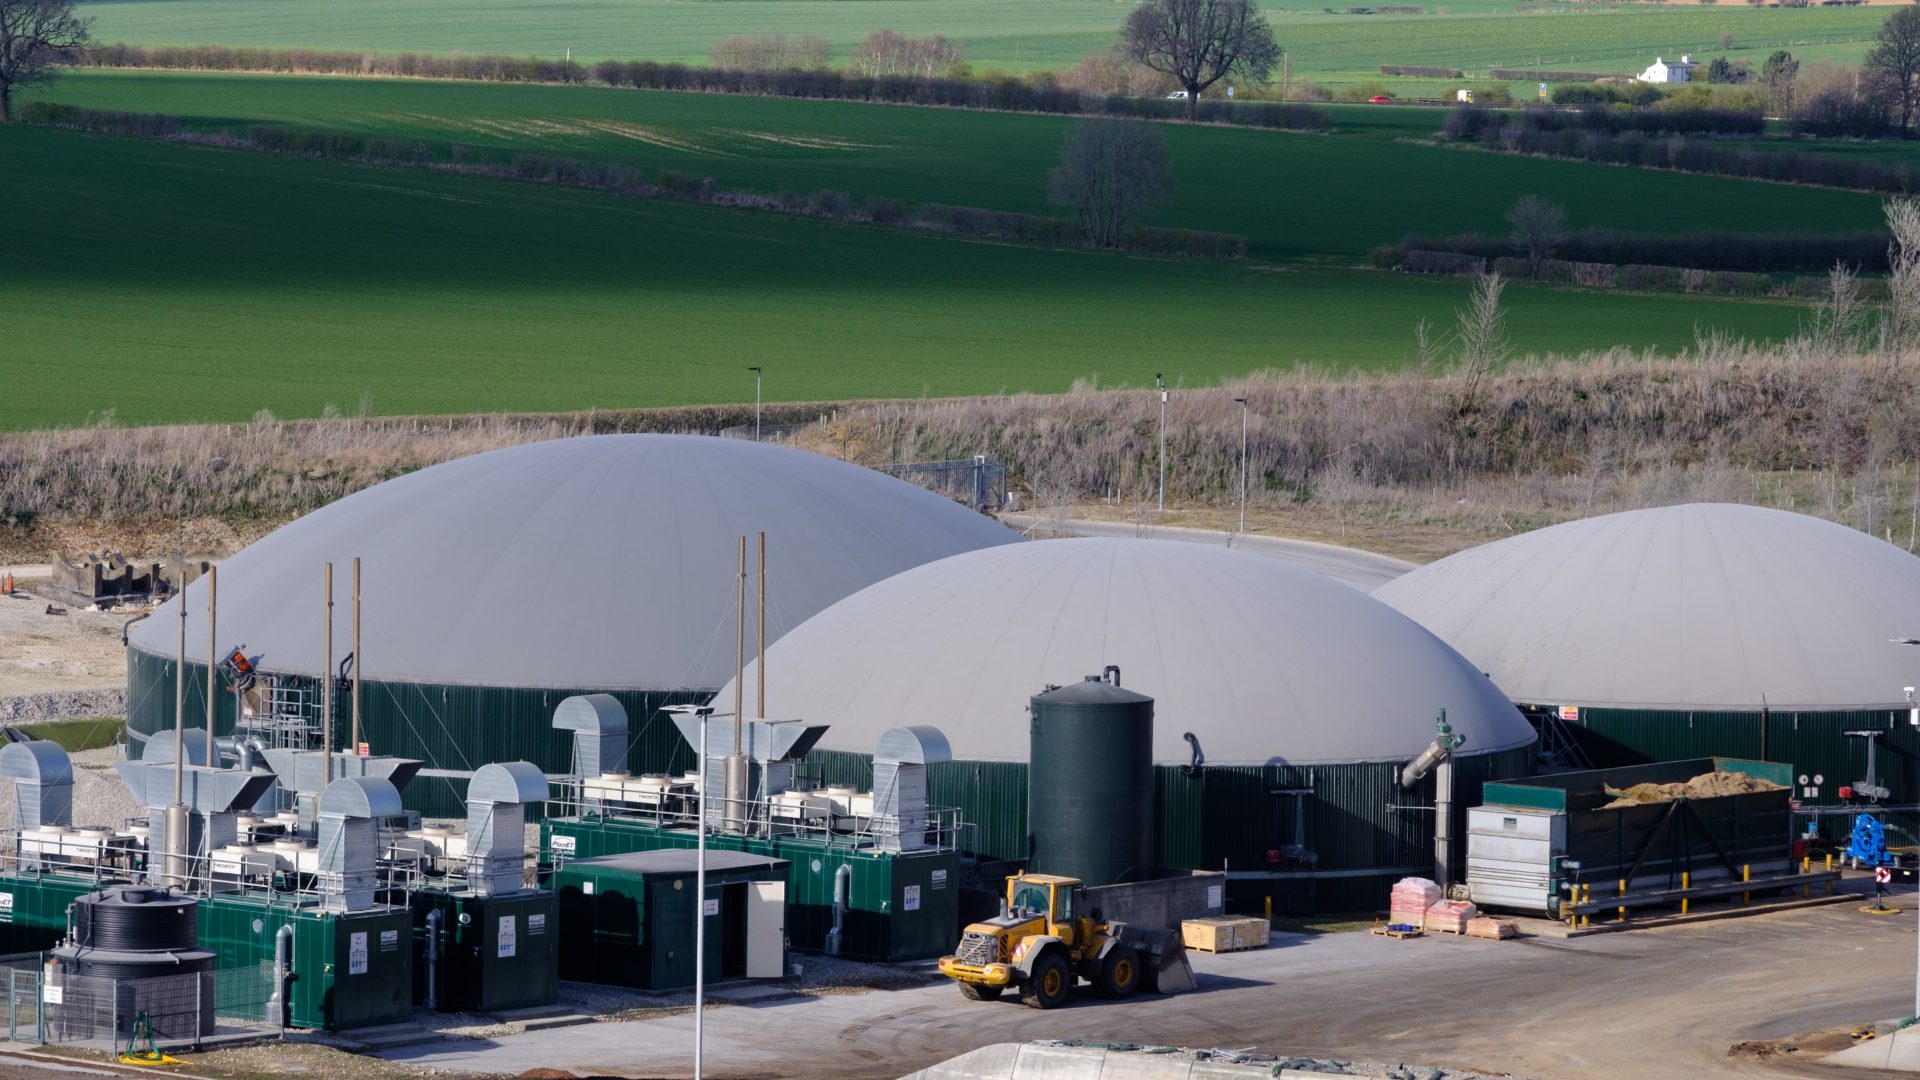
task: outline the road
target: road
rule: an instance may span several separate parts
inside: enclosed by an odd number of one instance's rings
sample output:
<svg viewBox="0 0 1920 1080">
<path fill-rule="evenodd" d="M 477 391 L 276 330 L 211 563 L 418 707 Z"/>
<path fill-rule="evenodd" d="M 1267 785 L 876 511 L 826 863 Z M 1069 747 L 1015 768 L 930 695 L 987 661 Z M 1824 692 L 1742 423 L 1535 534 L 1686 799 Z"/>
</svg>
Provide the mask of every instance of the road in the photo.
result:
<svg viewBox="0 0 1920 1080">
<path fill-rule="evenodd" d="M 1273 558 L 1319 573 L 1369 592 L 1378 586 L 1415 568 L 1415 564 L 1369 551 L 1312 541 L 1173 526 L 1158 526 L 1077 519 L 1051 519 L 1039 515 L 1019 514 L 1003 516 L 1006 524 L 1026 532 L 1043 525 L 1079 536 L 1165 539 L 1226 545 Z"/>
<path fill-rule="evenodd" d="M 1793 1060 L 1729 1055 L 1735 1043 L 1907 1015 L 1914 1004 L 1914 916 L 1874 919 L 1850 903 L 1732 920 L 1565 940 L 1537 937 L 1499 942 L 1439 935 L 1398 942 L 1358 932 L 1320 935 L 1275 934 L 1273 948 L 1257 953 L 1193 956 L 1201 990 L 1177 997 L 1142 996 L 1122 1003 L 1083 999 L 1047 1013 L 1011 1002 L 968 1003 L 949 985 L 711 1009 L 706 1016 L 706 1075 L 721 1080 L 778 1077 L 800 1080 L 883 1080 L 991 1043 L 1072 1037 L 1446 1066 L 1561 1080 L 1673 1077 L 1873 1076 Z M 513 1073 L 544 1066 L 610 1078 L 690 1076 L 691 1015 L 598 1024 L 477 1041 L 409 1047 L 382 1056 L 442 1068 Z"/>
</svg>

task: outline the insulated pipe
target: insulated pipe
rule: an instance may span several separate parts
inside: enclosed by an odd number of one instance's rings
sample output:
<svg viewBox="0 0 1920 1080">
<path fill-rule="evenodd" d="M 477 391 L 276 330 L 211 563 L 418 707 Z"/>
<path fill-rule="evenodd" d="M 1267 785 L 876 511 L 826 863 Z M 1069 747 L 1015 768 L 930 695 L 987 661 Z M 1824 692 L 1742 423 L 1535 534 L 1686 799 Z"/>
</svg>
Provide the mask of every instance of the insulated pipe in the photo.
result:
<svg viewBox="0 0 1920 1080">
<path fill-rule="evenodd" d="M 352 655 L 353 665 L 351 696 L 351 728 L 352 740 L 350 751 L 358 755 L 361 739 L 361 672 L 362 666 L 361 637 L 361 559 L 356 555 L 353 559 Z"/>
<path fill-rule="evenodd" d="M 848 908 L 848 901 L 850 890 L 851 869 L 849 865 L 843 863 L 836 869 L 835 874 L 832 908 L 832 926 L 825 940 L 825 951 L 827 956 L 840 956 L 842 951 L 844 917 Z"/>
<path fill-rule="evenodd" d="M 209 624 L 206 705 L 206 764 L 217 767 L 219 760 L 215 745 L 215 730 L 217 666 L 216 662 L 217 648 L 216 615 L 217 611 L 217 566 L 209 566 L 208 617 Z"/>
<path fill-rule="evenodd" d="M 333 563 L 326 562 L 324 577 L 324 639 L 321 675 L 322 683 L 322 720 L 323 784 L 330 784 L 332 780 L 332 751 L 331 728 L 333 717 L 333 690 L 336 675 L 333 662 Z"/>
<path fill-rule="evenodd" d="M 427 932 L 426 957 L 426 987 L 423 1005 L 426 1009 L 437 1011 L 437 957 L 439 949 L 440 931 L 444 918 L 442 910 L 436 908 L 428 913 L 424 924 Z"/>
<path fill-rule="evenodd" d="M 273 988 L 268 1005 L 269 1011 L 279 1028 L 283 1031 L 288 1027 L 288 1014 L 290 1001 L 287 989 L 292 973 L 292 954 L 294 931 L 292 925 L 282 925 L 276 933 L 273 966 Z"/>
</svg>

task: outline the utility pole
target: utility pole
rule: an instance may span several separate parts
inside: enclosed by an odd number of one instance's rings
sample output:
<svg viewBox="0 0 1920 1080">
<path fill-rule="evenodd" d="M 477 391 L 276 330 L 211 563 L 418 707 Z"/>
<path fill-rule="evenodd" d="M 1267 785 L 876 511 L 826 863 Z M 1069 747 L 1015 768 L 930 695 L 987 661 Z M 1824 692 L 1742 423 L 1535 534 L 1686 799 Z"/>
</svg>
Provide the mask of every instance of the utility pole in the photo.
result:
<svg viewBox="0 0 1920 1080">
<path fill-rule="evenodd" d="M 1162 373 L 1156 372 L 1155 378 L 1160 400 L 1159 460 L 1158 501 L 1157 509 L 1162 513 L 1165 509 L 1166 447 L 1166 422 L 1169 395 L 1165 385 Z"/>
<path fill-rule="evenodd" d="M 356 555 L 353 559 L 352 655 L 353 669 L 351 689 L 351 753 L 359 755 L 361 740 L 361 674 L 362 666 L 361 647 L 361 559 Z"/>
<path fill-rule="evenodd" d="M 1248 459 L 1249 403 L 1247 397 L 1236 397 L 1232 399 L 1241 406 L 1243 419 L 1240 498 L 1239 533 L 1246 533 L 1246 512 L 1248 492 Z"/>
<path fill-rule="evenodd" d="M 746 369 L 756 374 L 756 391 L 754 437 L 756 442 L 761 439 L 762 393 L 763 367 L 759 366 L 751 366 Z"/>
</svg>

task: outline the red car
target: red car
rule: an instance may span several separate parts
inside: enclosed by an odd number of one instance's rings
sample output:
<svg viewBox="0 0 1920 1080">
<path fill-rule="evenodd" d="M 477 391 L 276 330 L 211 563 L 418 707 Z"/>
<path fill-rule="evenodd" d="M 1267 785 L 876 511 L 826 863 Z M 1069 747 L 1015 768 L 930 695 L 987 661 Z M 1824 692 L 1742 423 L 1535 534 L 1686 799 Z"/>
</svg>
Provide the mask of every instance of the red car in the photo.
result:
<svg viewBox="0 0 1920 1080">
<path fill-rule="evenodd" d="M 1375 95 L 1368 99 L 1369 103 L 1378 104 L 1386 104 L 1393 103 L 1394 99 L 1389 96 L 1379 95 Z"/>
</svg>

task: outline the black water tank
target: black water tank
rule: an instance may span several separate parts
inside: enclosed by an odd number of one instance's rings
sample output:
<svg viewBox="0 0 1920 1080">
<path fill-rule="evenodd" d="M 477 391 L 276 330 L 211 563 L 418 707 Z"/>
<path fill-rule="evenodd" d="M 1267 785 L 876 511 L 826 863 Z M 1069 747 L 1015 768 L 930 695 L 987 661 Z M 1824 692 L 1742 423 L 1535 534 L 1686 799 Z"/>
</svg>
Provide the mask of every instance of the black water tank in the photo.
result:
<svg viewBox="0 0 1920 1080">
<path fill-rule="evenodd" d="M 1147 878 L 1153 863 L 1153 777 L 1152 754 L 1153 698 L 1119 687 L 1117 668 L 1108 668 L 1108 676 L 1088 676 L 1085 681 L 1045 691 L 1031 698 L 1029 789 L 1029 870 L 1080 878 L 1090 885 L 1105 885 Z"/>
<path fill-rule="evenodd" d="M 198 900 L 146 885 L 117 885 L 84 895 L 74 902 L 71 916 L 73 931 L 70 939 L 52 952 L 61 1001 L 52 1010 L 56 1030 L 68 1039 L 125 1038 L 139 1012 L 148 1013 L 158 1039 L 184 1039 L 214 1033 L 214 952 L 198 947 Z"/>
</svg>

